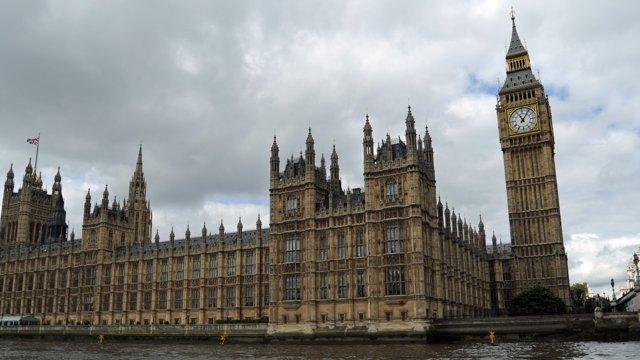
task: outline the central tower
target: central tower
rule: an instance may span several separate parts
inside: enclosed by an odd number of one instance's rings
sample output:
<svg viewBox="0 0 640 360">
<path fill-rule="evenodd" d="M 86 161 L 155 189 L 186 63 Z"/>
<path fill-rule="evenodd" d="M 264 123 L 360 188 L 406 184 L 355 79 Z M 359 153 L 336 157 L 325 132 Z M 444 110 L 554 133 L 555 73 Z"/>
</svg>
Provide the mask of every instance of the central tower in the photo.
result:
<svg viewBox="0 0 640 360">
<path fill-rule="evenodd" d="M 569 283 L 566 254 L 564 248 L 554 155 L 554 136 L 551 111 L 547 96 L 543 86 L 533 74 L 528 52 L 520 40 L 516 29 L 514 16 L 512 15 L 512 33 L 510 46 L 506 55 L 507 72 L 505 81 L 500 91 L 496 108 L 500 140 L 504 161 L 513 263 L 512 270 L 515 274 L 513 290 L 514 295 L 531 286 L 541 285 L 549 288 L 569 305 Z"/>
</svg>

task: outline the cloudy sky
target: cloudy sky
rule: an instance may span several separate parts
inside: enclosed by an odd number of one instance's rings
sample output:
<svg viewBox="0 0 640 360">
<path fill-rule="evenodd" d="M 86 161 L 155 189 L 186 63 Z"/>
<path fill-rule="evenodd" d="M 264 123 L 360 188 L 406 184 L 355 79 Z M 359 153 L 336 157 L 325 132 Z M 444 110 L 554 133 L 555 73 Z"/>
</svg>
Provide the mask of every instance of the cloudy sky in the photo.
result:
<svg viewBox="0 0 640 360">
<path fill-rule="evenodd" d="M 254 2 L 144 1 L 12 1 L 0 5 L 0 165 L 5 172 L 13 162 L 19 179 L 34 149 L 25 138 L 42 133 L 39 167 L 49 188 L 57 166 L 61 166 L 69 223 L 79 233 L 84 195 L 89 187 L 97 201 L 106 183 L 120 201 L 126 194 L 139 142 L 143 144 L 145 170 L 155 223 L 164 241 L 172 224 L 182 234 L 189 223 L 197 234 L 205 220 L 212 231 L 222 218 L 229 230 L 241 215 L 246 228 L 253 228 L 257 214 L 268 217 L 268 159 L 272 135 L 277 134 L 282 156 L 302 151 L 308 126 L 312 127 L 318 153 L 328 154 L 334 142 L 339 153 L 343 184 L 355 187 L 363 185 L 361 139 L 364 113 L 370 113 L 375 138 L 402 135 L 408 101 L 421 130 L 428 123 L 434 140 L 438 194 L 475 223 L 480 213 L 505 243 L 509 241 L 504 176 L 494 108 L 498 81 L 505 78 L 504 53 L 510 34 L 509 5 L 515 5 L 518 28 L 550 97 L 556 133 L 556 157 L 563 224 L 572 282 L 587 281 L 598 291 L 607 291 L 610 276 L 623 283 L 626 263 L 640 243 L 640 191 L 637 186 L 640 175 L 640 73 L 638 69 L 640 24 L 638 2 L 566 1 L 488 1 L 405 1 L 258 1 Z"/>
</svg>

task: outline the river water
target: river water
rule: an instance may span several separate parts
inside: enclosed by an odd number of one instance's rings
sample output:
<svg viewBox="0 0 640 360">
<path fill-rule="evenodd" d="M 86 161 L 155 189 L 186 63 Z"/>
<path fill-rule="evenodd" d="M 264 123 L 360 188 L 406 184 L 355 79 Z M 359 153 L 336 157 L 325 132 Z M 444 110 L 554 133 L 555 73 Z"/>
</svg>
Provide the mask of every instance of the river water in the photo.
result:
<svg viewBox="0 0 640 360">
<path fill-rule="evenodd" d="M 638 359 L 640 355 L 640 342 L 506 342 L 494 347 L 482 342 L 465 342 L 442 344 L 341 344 L 335 345 L 313 344 L 241 344 L 219 345 L 202 342 L 190 343 L 173 343 L 130 341 L 113 341 L 100 345 L 93 341 L 85 340 L 0 339 L 0 359 L 50 359 L 54 360 L 73 359 L 119 360 L 124 359 L 146 359 L 151 360 L 176 359 L 244 359 L 248 358 L 267 359 L 394 359 L 427 358 L 444 359 L 554 359 Z"/>
</svg>

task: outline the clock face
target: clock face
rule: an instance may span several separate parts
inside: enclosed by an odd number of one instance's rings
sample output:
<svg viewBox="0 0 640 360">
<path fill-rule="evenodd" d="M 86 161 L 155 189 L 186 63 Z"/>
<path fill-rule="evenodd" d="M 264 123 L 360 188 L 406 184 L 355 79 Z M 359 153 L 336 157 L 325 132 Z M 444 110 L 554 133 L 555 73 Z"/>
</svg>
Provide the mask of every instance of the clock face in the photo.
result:
<svg viewBox="0 0 640 360">
<path fill-rule="evenodd" d="M 537 118 L 536 114 L 532 108 L 526 107 L 521 107 L 513 111 L 509 119 L 509 125 L 511 129 L 515 132 L 519 133 L 523 133 L 531 131 L 535 126 L 537 122 Z"/>
</svg>

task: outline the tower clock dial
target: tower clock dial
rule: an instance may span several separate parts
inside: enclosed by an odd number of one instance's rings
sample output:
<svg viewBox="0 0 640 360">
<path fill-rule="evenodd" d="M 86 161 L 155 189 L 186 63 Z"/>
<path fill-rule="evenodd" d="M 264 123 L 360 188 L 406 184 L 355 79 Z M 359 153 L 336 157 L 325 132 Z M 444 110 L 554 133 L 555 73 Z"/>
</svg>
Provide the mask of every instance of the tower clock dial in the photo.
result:
<svg viewBox="0 0 640 360">
<path fill-rule="evenodd" d="M 513 111 L 509 119 L 509 125 L 512 130 L 517 133 L 523 133 L 528 132 L 534 129 L 537 123 L 537 118 L 536 114 L 534 110 L 528 107 L 520 107 Z"/>
</svg>

